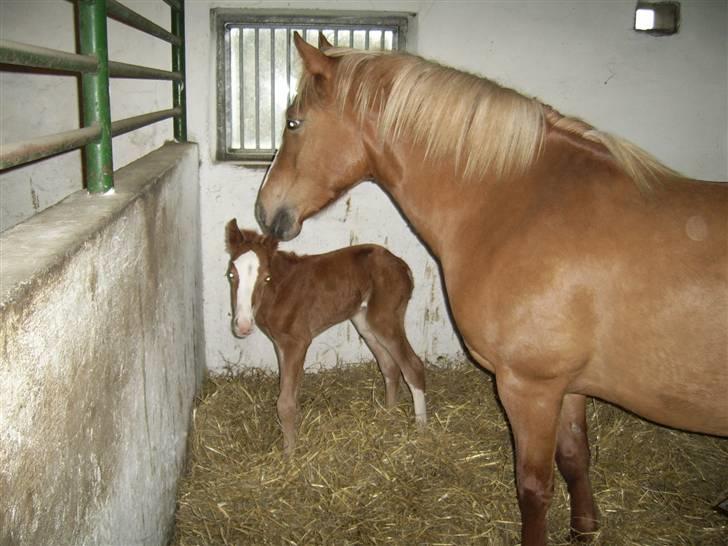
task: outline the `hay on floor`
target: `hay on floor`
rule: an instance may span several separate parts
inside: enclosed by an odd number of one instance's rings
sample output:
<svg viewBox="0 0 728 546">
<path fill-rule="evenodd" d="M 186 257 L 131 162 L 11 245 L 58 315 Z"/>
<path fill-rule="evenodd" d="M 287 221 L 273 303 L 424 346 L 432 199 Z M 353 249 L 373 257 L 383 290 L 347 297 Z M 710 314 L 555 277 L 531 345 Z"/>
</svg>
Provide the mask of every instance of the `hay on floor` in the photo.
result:
<svg viewBox="0 0 728 546">
<path fill-rule="evenodd" d="M 512 445 L 506 421 L 496 399 L 490 376 L 467 363 L 427 368 L 429 428 L 422 434 L 416 430 L 409 392 L 401 393 L 399 407 L 389 412 L 382 407 L 383 381 L 374 363 L 305 374 L 300 396 L 301 418 L 296 455 L 286 460 L 281 451 L 282 439 L 275 412 L 278 375 L 253 370 L 236 377 L 208 379 L 195 411 L 187 472 L 180 486 L 174 544 L 180 546 L 216 544 L 373 544 L 518 544 L 520 519 L 515 496 Z M 711 509 L 728 485 L 728 440 L 673 431 L 650 424 L 609 405 L 594 401 L 588 407 L 593 466 L 591 476 L 603 526 L 594 544 L 609 545 L 727 544 L 728 518 Z M 568 496 L 559 476 L 549 518 L 550 544 L 568 543 Z"/>
</svg>

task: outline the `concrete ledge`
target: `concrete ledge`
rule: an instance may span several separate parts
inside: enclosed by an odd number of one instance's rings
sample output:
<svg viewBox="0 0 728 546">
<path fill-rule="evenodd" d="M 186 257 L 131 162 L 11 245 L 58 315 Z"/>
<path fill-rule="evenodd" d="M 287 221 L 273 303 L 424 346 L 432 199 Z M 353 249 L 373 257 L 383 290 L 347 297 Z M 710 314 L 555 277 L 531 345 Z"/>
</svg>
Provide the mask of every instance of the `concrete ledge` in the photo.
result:
<svg viewBox="0 0 728 546">
<path fill-rule="evenodd" d="M 169 144 L 116 172 L 113 195 L 91 196 L 82 191 L 0 235 L 0 513 L 0 544 L 164 544 L 173 524 L 176 484 L 183 465 L 192 402 L 204 369 L 200 334 L 198 154 L 195 144 Z"/>
<path fill-rule="evenodd" d="M 139 198 L 176 166 L 176 159 L 193 148 L 196 155 L 196 145 L 171 143 L 115 172 L 115 187 L 113 192 L 105 195 L 92 195 L 85 191 L 76 192 L 56 205 L 45 210 L 22 223 L 0 234 L 0 310 L 23 295 L 35 282 L 76 252 L 88 239 L 98 233 L 122 213 L 131 202 Z"/>
</svg>

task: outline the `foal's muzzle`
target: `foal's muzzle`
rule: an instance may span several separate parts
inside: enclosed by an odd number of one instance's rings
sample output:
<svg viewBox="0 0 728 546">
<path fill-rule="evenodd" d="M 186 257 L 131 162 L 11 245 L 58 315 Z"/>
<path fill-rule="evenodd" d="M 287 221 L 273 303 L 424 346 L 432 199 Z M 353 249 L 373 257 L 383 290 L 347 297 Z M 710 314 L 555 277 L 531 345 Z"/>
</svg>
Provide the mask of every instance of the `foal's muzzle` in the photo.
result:
<svg viewBox="0 0 728 546">
<path fill-rule="evenodd" d="M 252 333 L 254 325 L 252 320 L 246 319 L 239 319 L 233 318 L 232 323 L 232 331 L 234 336 L 238 338 L 244 338 L 248 336 Z"/>
</svg>

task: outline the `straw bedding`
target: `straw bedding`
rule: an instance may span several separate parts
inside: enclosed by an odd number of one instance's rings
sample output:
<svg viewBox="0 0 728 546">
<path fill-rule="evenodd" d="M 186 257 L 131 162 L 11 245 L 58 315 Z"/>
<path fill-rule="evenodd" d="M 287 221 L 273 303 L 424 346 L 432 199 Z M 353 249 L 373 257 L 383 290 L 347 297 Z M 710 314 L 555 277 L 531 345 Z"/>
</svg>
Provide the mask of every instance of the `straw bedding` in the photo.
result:
<svg viewBox="0 0 728 546">
<path fill-rule="evenodd" d="M 520 517 L 515 496 L 512 447 L 508 426 L 496 399 L 490 376 L 468 363 L 441 363 L 427 368 L 429 426 L 423 433 L 416 430 L 409 392 L 401 393 L 399 406 L 390 412 L 383 408 L 383 381 L 374 363 L 364 364 L 305 374 L 300 394 L 301 422 L 295 456 L 286 460 L 281 451 L 282 440 L 275 412 L 278 375 L 254 370 L 235 376 L 208 379 L 195 409 L 187 472 L 179 488 L 174 546 L 210 544 L 260 545 L 349 544 L 375 545 L 518 544 Z M 593 461 L 591 475 L 602 523 L 595 545 L 715 545 L 728 543 L 728 518 L 712 509 L 720 494 L 728 490 L 728 440 L 679 432 L 656 426 L 604 403 L 592 401 L 587 405 Z M 568 543 L 568 496 L 559 476 L 549 517 L 550 541 L 554 544 Z"/>
</svg>

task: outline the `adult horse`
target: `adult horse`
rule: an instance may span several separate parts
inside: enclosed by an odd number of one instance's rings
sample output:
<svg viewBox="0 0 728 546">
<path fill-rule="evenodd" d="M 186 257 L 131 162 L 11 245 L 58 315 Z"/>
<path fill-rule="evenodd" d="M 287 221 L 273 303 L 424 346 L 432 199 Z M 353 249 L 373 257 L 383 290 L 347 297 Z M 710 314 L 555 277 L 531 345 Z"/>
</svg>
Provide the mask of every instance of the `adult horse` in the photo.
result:
<svg viewBox="0 0 728 546">
<path fill-rule="evenodd" d="M 453 317 L 471 355 L 495 375 L 498 392 L 514 435 L 518 500 L 522 516 L 522 544 L 543 545 L 547 537 L 546 514 L 553 493 L 554 459 L 568 486 L 571 502 L 571 532 L 582 539 L 597 529 L 597 514 L 588 477 L 589 452 L 585 415 L 585 395 L 608 400 L 656 422 L 686 430 L 728 436 L 728 186 L 685 179 L 638 148 L 496 83 L 406 54 L 380 54 L 334 49 L 321 38 L 318 49 L 294 38 L 304 66 L 297 97 L 289 107 L 283 143 L 260 190 L 255 212 L 262 229 L 283 241 L 297 236 L 303 222 L 362 179 L 374 179 L 391 197 L 440 262 Z"/>
</svg>

